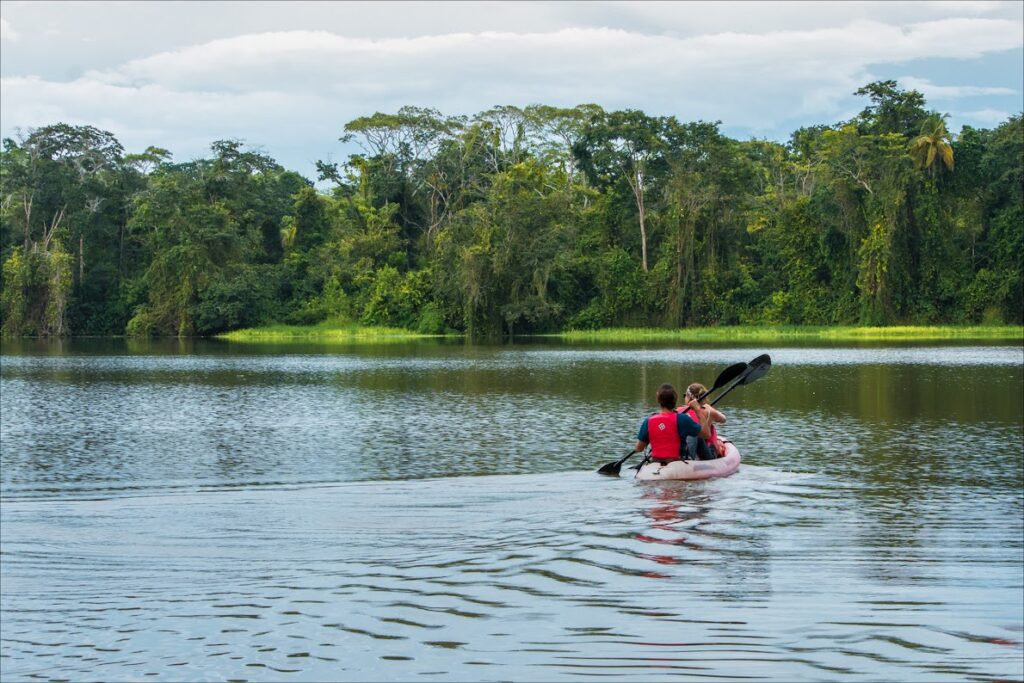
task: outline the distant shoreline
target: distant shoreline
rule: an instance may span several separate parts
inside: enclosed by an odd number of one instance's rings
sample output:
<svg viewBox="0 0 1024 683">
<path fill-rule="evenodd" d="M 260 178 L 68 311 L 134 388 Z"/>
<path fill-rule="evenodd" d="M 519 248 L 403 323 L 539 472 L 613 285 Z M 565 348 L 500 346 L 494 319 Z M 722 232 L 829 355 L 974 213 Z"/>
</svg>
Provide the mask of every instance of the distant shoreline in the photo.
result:
<svg viewBox="0 0 1024 683">
<path fill-rule="evenodd" d="M 898 326 L 878 327 L 856 326 L 745 326 L 701 327 L 674 329 L 654 328 L 606 328 L 591 330 L 570 330 L 558 333 L 522 336 L 555 338 L 571 341 L 727 341 L 820 340 L 839 341 L 889 340 L 934 340 L 957 339 L 998 340 L 1015 339 L 1024 341 L 1024 326 L 1005 325 L 991 326 Z M 375 341 L 392 339 L 463 338 L 461 334 L 440 335 L 419 333 L 401 328 L 367 327 L 349 323 L 321 323 L 316 325 L 274 325 L 243 329 L 215 335 L 219 339 L 234 341 L 266 341 L 304 339 L 348 341 L 358 340 Z"/>
<path fill-rule="evenodd" d="M 939 325 L 935 326 L 753 326 L 699 327 L 679 329 L 641 328 L 609 328 L 593 330 L 573 330 L 554 335 L 569 340 L 625 341 L 640 340 L 721 341 L 732 340 L 766 341 L 779 340 L 878 340 L 925 340 L 962 339 L 995 340 L 1016 339 L 1024 341 L 1024 326 L 1003 325 L 993 326 L 962 326 Z"/>
<path fill-rule="evenodd" d="M 459 334 L 450 335 L 424 334 L 400 328 L 372 326 L 364 326 L 353 323 L 343 323 L 326 321 L 315 325 L 293 325 L 279 324 L 241 329 L 214 335 L 214 338 L 232 341 L 267 341 L 301 339 L 331 340 L 344 341 L 361 340 L 414 339 L 457 337 L 464 336 Z"/>
</svg>

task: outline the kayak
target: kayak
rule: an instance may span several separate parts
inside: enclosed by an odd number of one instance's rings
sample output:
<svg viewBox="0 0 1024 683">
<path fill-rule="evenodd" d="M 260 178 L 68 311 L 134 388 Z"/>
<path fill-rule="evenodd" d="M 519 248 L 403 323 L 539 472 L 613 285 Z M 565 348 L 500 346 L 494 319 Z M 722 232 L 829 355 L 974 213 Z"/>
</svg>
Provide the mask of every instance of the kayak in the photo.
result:
<svg viewBox="0 0 1024 683">
<path fill-rule="evenodd" d="M 731 441 L 722 440 L 726 448 L 725 456 L 712 460 L 698 460 L 694 461 L 684 460 L 676 461 L 666 464 L 651 462 L 644 465 L 637 473 L 635 478 L 644 481 L 675 480 L 697 480 L 729 476 L 738 470 L 741 459 L 739 451 Z"/>
</svg>

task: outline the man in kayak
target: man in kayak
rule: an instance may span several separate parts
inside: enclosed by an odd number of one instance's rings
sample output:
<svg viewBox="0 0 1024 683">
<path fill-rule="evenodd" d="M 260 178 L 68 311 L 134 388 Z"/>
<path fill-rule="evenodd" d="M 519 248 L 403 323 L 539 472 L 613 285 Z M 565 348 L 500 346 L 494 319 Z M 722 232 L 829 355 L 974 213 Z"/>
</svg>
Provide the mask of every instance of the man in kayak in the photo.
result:
<svg viewBox="0 0 1024 683">
<path fill-rule="evenodd" d="M 703 400 L 700 404 L 700 411 L 708 414 L 709 434 L 706 439 L 699 436 L 686 438 L 684 444 L 685 452 L 690 460 L 711 460 L 724 455 L 724 445 L 719 441 L 715 424 L 723 424 L 727 421 L 725 415 Z M 683 407 L 677 409 L 697 421 L 697 413 L 689 405 L 699 397 L 707 394 L 707 389 L 701 383 L 693 383 L 688 387 L 684 397 L 688 405 Z"/>
<path fill-rule="evenodd" d="M 641 452 L 650 444 L 652 449 L 651 458 L 656 462 L 663 463 L 680 460 L 683 446 L 688 437 L 698 437 L 707 440 L 710 435 L 710 415 L 706 411 L 702 411 L 696 399 L 690 399 L 685 407 L 692 410 L 694 415 L 699 416 L 699 422 L 684 412 L 677 412 L 676 407 L 678 395 L 674 387 L 669 384 L 663 384 L 658 388 L 656 397 L 661 410 L 643 419 L 638 434 L 634 452 Z"/>
</svg>

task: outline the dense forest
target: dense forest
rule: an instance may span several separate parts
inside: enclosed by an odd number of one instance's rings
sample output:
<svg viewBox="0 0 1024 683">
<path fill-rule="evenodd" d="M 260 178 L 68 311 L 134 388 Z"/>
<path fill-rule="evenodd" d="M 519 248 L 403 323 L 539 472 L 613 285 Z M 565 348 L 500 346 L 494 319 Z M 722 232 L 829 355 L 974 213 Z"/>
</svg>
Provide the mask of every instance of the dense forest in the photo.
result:
<svg viewBox="0 0 1024 683">
<path fill-rule="evenodd" d="M 1021 255 L 1024 251 L 1024 130 L 1020 114 L 992 129 L 964 128 L 955 139 L 921 94 L 882 80 L 858 89 L 866 108 L 850 121 L 798 129 L 786 145 L 764 140 L 737 141 L 722 134 L 717 123 L 651 116 L 637 110 L 607 111 L 596 105 L 499 107 L 468 117 L 411 107 L 356 119 L 345 125 L 342 139 L 362 149 L 342 165 L 318 161 L 317 184 L 236 140 L 214 141 L 209 157 L 177 164 L 165 148 L 127 154 L 114 135 L 90 126 L 50 125 L 2 142 L 0 234 L 2 328 L 5 335 L 203 335 L 274 322 L 304 324 L 331 321 L 403 327 L 427 333 L 458 332 L 480 337 L 614 326 L 696 326 L 751 324 L 1021 323 L 1024 312 Z"/>
</svg>

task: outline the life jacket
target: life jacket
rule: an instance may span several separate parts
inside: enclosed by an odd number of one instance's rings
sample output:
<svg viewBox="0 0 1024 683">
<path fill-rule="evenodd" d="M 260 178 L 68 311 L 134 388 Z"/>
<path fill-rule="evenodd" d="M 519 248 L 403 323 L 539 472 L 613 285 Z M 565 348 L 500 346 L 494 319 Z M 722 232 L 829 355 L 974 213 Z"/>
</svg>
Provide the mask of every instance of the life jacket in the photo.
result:
<svg viewBox="0 0 1024 683">
<path fill-rule="evenodd" d="M 709 436 L 706 442 L 709 447 L 720 454 L 722 449 L 721 449 L 717 435 L 717 432 L 713 422 L 709 421 Z M 693 409 L 686 409 L 684 412 L 699 425 L 701 424 L 700 419 Z"/>
<path fill-rule="evenodd" d="M 678 415 L 676 412 L 664 413 L 659 412 L 648 417 L 648 435 L 651 448 L 651 457 L 660 460 L 676 460 L 680 459 L 681 444 L 677 424 Z"/>
</svg>

